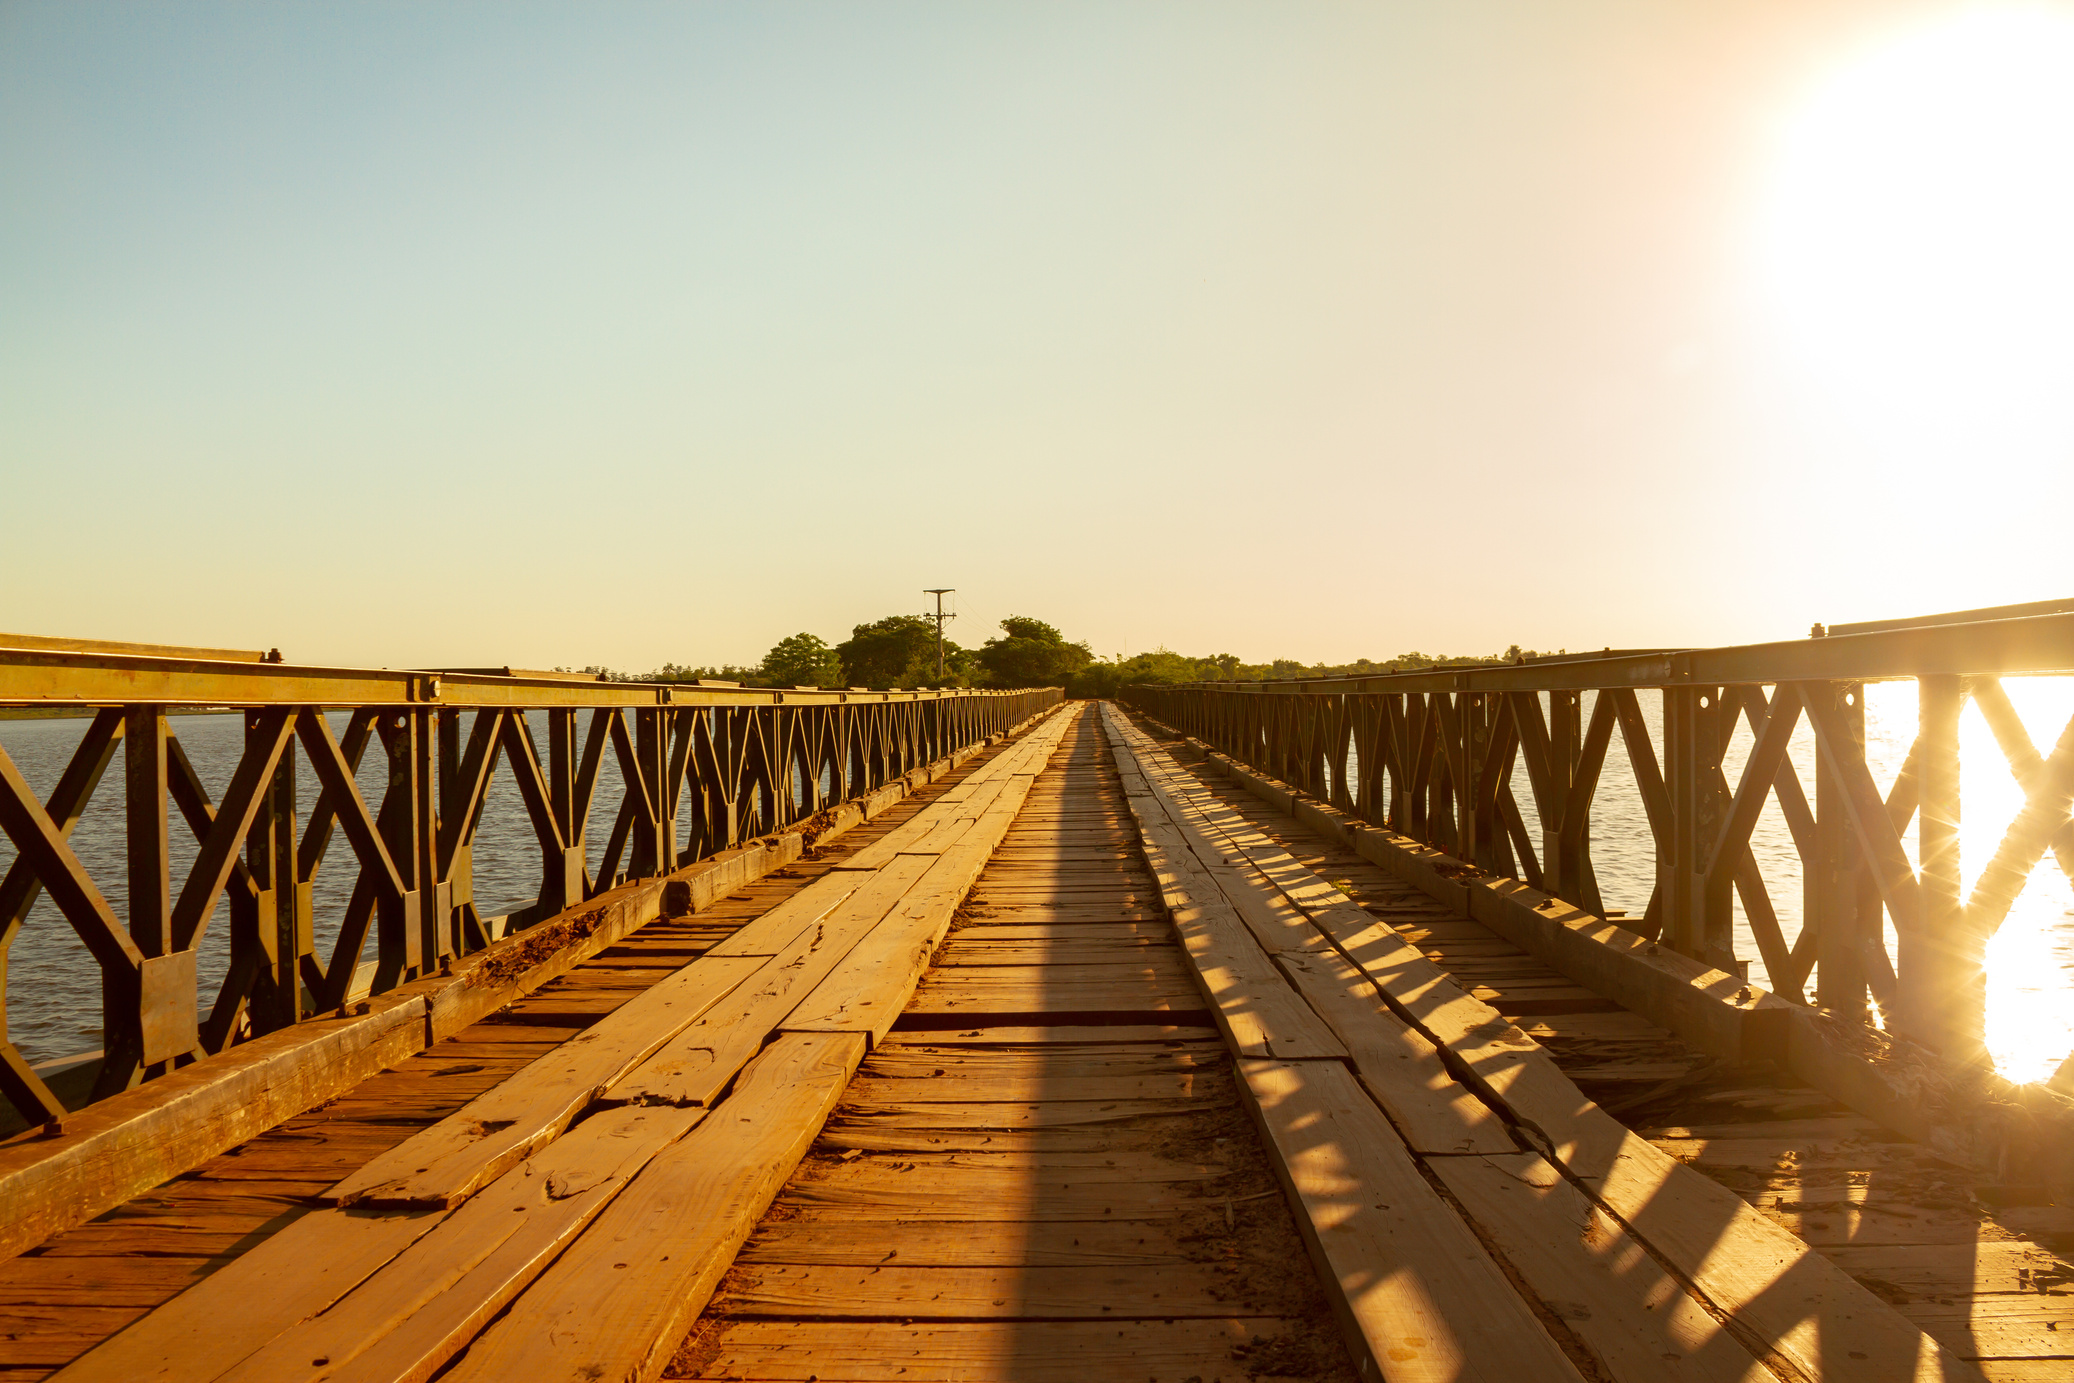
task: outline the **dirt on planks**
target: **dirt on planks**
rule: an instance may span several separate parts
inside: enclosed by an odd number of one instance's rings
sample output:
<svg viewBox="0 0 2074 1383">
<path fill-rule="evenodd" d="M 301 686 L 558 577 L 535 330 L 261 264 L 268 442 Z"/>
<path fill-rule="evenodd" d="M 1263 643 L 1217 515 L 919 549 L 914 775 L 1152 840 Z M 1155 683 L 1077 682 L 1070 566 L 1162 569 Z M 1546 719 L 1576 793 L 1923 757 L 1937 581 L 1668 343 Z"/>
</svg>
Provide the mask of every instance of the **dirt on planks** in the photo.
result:
<svg viewBox="0 0 2074 1383">
<path fill-rule="evenodd" d="M 991 916 L 991 912 L 963 901 L 955 910 L 946 934 L 958 932 L 975 922 Z"/>
<path fill-rule="evenodd" d="M 603 920 L 606 910 L 602 906 L 565 921 L 524 932 L 519 945 L 489 957 L 467 975 L 465 982 L 470 989 L 502 988 L 574 943 L 589 937 Z"/>
</svg>

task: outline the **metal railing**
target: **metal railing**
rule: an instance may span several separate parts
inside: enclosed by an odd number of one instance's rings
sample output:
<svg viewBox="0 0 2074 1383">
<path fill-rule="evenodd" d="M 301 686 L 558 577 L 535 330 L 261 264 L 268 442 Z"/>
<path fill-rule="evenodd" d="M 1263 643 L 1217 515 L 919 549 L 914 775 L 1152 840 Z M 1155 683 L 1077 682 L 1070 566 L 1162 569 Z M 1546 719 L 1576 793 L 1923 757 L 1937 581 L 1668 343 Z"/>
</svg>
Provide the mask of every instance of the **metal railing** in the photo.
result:
<svg viewBox="0 0 2074 1383">
<path fill-rule="evenodd" d="M 1889 1030 L 1963 1062 L 1983 1059 L 1984 949 L 2047 850 L 2074 879 L 2074 723 L 2041 755 L 1999 681 L 2004 675 L 2074 672 L 2074 601 L 1856 626 L 1792 642 L 1706 649 L 1652 650 L 1421 670 L 1358 678 L 1131 686 L 1128 703 L 1264 773 L 1498 876 L 1518 878 L 1598 916 L 1606 916 L 1591 853 L 1594 798 L 1613 735 L 1622 737 L 1656 860 L 1653 892 L 1643 916 L 1618 920 L 1651 939 L 1723 970 L 1749 972 L 1736 952 L 1731 897 L 1739 898 L 1774 993 L 1825 1009 L 1870 1024 L 1875 1003 Z M 1981 709 L 2025 801 L 1968 896 L 1961 896 L 1959 718 L 1967 697 Z M 1881 794 L 1866 760 L 1865 683 L 1907 677 L 1918 682 L 1920 724 L 1891 791 Z M 1802 929 L 1788 942 L 1750 842 L 1766 800 L 1775 798 L 1802 866 Z M 1800 721 L 1812 727 L 1815 787 L 1811 800 L 1787 751 Z M 1663 756 L 1660 763 L 1637 693 L 1650 688 L 1662 695 Z M 1754 739 L 1733 786 L 1723 762 L 1740 718 Z M 1532 840 L 1515 789 L 1521 763 L 1540 831 Z M 1920 867 L 1910 859 L 1903 836 L 1918 819 Z"/>
<path fill-rule="evenodd" d="M 1063 697 L 1058 688 L 1007 691 L 752 689 L 721 683 L 633 683 L 501 669 L 399 671 L 289 666 L 272 654 L 100 644 L 0 635 L 0 707 L 78 714 L 84 726 L 53 791 L 40 799 L 0 748 L 0 825 L 18 853 L 0 883 L 0 1091 L 33 1124 L 62 1116 L 63 1104 L 5 1036 L 6 957 L 38 897 L 46 894 L 89 951 L 102 980 L 104 1049 L 92 1095 L 97 1099 L 205 1054 L 341 1007 L 367 980 L 369 941 L 376 994 L 423 975 L 493 939 L 474 898 L 476 831 L 499 768 L 514 779 L 537 848 L 538 899 L 505 921 L 514 928 L 558 914 L 628 879 L 651 878 L 801 820 L 1019 723 Z M 119 752 L 122 758 L 124 918 L 67 842 Z M 168 711 L 231 709 L 243 716 L 243 748 L 219 797 L 213 797 L 184 750 Z M 355 880 L 328 955 L 320 955 L 312 886 L 343 835 Z M 229 967 L 204 1012 L 196 955 L 223 898 L 229 898 Z M 594 854 L 590 822 L 607 754 L 622 784 L 602 849 Z M 182 824 L 195 838 L 192 866 L 176 878 L 171 833 Z M 370 801 L 358 778 L 370 750 L 387 783 Z M 315 806 L 298 822 L 297 771 L 315 776 Z"/>
</svg>

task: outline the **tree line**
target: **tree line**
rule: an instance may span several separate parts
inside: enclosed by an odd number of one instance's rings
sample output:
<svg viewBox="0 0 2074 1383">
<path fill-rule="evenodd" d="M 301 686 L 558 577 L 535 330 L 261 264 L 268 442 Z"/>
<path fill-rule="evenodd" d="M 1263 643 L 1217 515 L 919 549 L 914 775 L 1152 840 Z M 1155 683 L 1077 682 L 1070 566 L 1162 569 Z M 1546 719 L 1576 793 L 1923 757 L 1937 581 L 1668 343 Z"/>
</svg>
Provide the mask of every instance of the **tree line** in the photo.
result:
<svg viewBox="0 0 2074 1383">
<path fill-rule="evenodd" d="M 1161 648 L 1135 655 L 1093 662 L 1079 671 L 1067 690 L 1074 696 L 1111 697 L 1123 687 L 1136 684 L 1168 684 L 1207 681 L 1254 681 L 1374 675 L 1446 666 L 1466 666 L 1508 663 L 1544 655 L 1514 644 L 1501 653 L 1482 655 L 1433 655 L 1413 650 L 1382 661 L 1365 658 L 1342 664 L 1306 663 L 1291 659 L 1276 659 L 1262 663 L 1248 663 L 1231 654 L 1192 656 Z"/>
<path fill-rule="evenodd" d="M 1109 697 L 1131 684 L 1264 680 L 1372 675 L 1442 666 L 1504 664 L 1541 655 L 1515 644 L 1496 654 L 1455 656 L 1409 652 L 1381 661 L 1364 658 L 1346 664 L 1304 663 L 1289 658 L 1250 664 L 1229 653 L 1195 657 L 1162 648 L 1128 657 L 1097 659 L 1085 641 L 1070 642 L 1056 626 L 1029 616 L 1012 616 L 999 622 L 1003 632 L 972 649 L 944 639 L 942 674 L 938 673 L 936 624 L 921 615 L 895 615 L 854 626 L 848 639 L 832 645 L 813 633 L 799 632 L 778 641 L 755 666 L 693 666 L 670 663 L 650 674 L 628 674 L 596 666 L 579 669 L 611 680 L 661 682 L 725 681 L 753 687 L 900 688 L 1062 686 L 1073 697 Z"/>
<path fill-rule="evenodd" d="M 900 688 L 1065 686 L 1095 659 L 1086 642 L 1069 642 L 1057 627 L 1033 617 L 1012 616 L 999 622 L 1003 633 L 969 649 L 945 637 L 939 673 L 936 623 L 930 617 L 897 614 L 854 626 L 849 638 L 832 645 L 811 632 L 794 633 L 775 644 L 757 665 L 694 666 L 669 663 L 649 675 L 632 675 L 597 666 L 579 669 L 611 680 L 667 682 L 724 681 L 753 687 Z"/>
</svg>

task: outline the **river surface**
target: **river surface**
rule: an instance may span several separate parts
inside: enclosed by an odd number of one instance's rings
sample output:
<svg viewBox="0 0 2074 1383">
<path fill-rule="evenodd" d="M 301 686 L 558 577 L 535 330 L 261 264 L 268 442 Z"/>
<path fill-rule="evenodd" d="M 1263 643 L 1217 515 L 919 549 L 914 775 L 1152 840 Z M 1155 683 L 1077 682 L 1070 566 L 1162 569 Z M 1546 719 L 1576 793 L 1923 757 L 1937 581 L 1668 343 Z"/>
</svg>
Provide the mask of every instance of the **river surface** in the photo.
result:
<svg viewBox="0 0 2074 1383">
<path fill-rule="evenodd" d="M 2013 1080 L 2043 1080 L 2074 1047 L 2074 888 L 2048 851 L 1989 948 L 1988 1042 L 1999 1067 Z M 41 898 L 14 943 L 7 967 L 8 1033 L 33 1063 L 67 1056 L 100 1046 L 98 968 L 54 906 Z M 1594 803 L 1593 860 L 1606 904 L 1640 917 L 1654 885 L 1654 847 L 1622 738 L 1614 734 Z M 500 766 L 485 806 L 474 857 L 477 907 L 491 917 L 530 905 L 540 883 L 537 847 L 518 790 Z M 1968 891 L 2022 804 L 2022 796 L 1980 712 L 1969 703 L 1961 723 L 1962 872 Z M 119 918 L 126 915 L 120 754 L 71 838 L 75 849 Z M 1915 683 L 1894 681 L 1867 688 L 1868 763 L 1883 792 L 1892 786 L 1914 737 L 1917 717 Z M 51 791 L 88 722 L 69 720 L 0 721 L 0 744 L 40 795 Z M 1801 925 L 1800 861 L 1775 798 L 1769 798 L 1751 841 L 1789 944 Z M 220 797 L 242 746 L 242 719 L 235 715 L 174 716 L 172 726 L 213 797 Z M 2074 710 L 2074 678 L 2011 678 L 2003 683 L 2041 753 L 2049 753 Z M 319 957 L 327 960 L 358 868 L 342 835 L 337 834 L 314 888 Z M 228 960 L 229 906 L 220 903 L 199 954 L 205 1015 Z M 589 831 L 593 860 L 602 849 L 622 788 L 610 754 L 603 763 Z M 1791 757 L 1812 800 L 1815 753 L 1812 733 L 1804 719 L 1792 740 Z M 379 799 L 386 768 L 377 743 L 364 758 L 358 779 L 371 807 Z M 1768 976 L 1737 902 L 1737 954 L 1750 958 L 1752 982 L 1764 986 Z M 175 892 L 196 851 L 191 835 L 173 813 Z M 1743 723 L 1726 756 L 1730 782 L 1736 781 L 1754 740 Z M 299 825 L 314 806 L 317 785 L 306 763 L 298 763 Z M 1646 692 L 1639 698 L 1661 763 L 1661 697 Z M 1515 774 L 1516 794 L 1538 847 L 1539 826 L 1523 769 Z M 0 837 L 0 868 L 12 863 L 13 847 Z M 545 717 L 533 723 L 536 742 L 545 745 Z M 1917 845 L 1913 823 L 1904 837 L 1913 860 Z M 331 716 L 335 733 L 344 733 L 345 714 Z"/>
</svg>

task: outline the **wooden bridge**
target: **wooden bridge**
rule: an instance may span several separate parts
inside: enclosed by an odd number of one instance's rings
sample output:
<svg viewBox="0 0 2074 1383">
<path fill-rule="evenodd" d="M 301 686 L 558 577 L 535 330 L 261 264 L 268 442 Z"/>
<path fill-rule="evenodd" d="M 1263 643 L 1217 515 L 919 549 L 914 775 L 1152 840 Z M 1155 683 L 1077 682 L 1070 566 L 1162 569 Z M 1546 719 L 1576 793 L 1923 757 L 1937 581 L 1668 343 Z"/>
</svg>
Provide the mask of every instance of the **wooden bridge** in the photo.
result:
<svg viewBox="0 0 2074 1383">
<path fill-rule="evenodd" d="M 2033 609 L 1734 650 L 1660 651 L 1325 683 L 1135 689 L 1124 704 L 1062 703 L 1058 692 L 849 692 L 585 683 L 500 670 L 354 674 L 235 655 L 2 641 L 0 704 L 89 708 L 70 766 L 40 798 L 0 752 L 0 821 L 19 853 L 0 891 L 10 941 L 44 889 L 102 968 L 107 1045 L 60 1075 L 0 1048 L 19 1127 L 0 1156 L 0 1380 L 776 1379 L 839 1380 L 2037 1380 L 2074 1378 L 2074 1101 L 1983 1068 L 1977 995 L 1986 916 L 2069 831 L 2074 728 L 2049 755 L 2011 753 L 2028 801 L 1974 898 L 1952 911 L 1958 871 L 1932 822 L 1957 822 L 1956 705 L 1970 694 L 2014 747 L 1996 677 L 2074 669 L 2074 614 Z M 1790 995 L 1751 986 L 1725 921 L 1725 888 L 1762 897 L 1746 842 L 1766 793 L 1792 801 L 1784 737 L 1807 715 L 1824 765 L 1804 822 L 1817 902 L 1798 938 L 1758 936 Z M 1644 763 L 1634 687 L 1665 689 L 1664 759 L 1646 794 L 1660 890 L 1645 916 L 1607 919 L 1590 862 L 1592 785 L 1616 730 Z M 524 797 L 541 886 L 529 913 L 485 917 L 473 886 L 487 788 L 501 766 Z M 1883 800 L 1864 766 L 1862 684 L 1897 675 L 1923 679 L 1923 731 L 1901 783 Z M 115 751 L 124 752 L 124 909 L 112 906 L 71 842 Z M 181 749 L 170 710 L 229 705 L 246 711 L 245 749 L 217 800 Z M 212 1007 L 197 1002 L 198 949 L 224 896 L 231 943 Z M 357 866 L 338 917 L 322 917 L 319 870 L 336 829 Z M 600 856 L 585 841 L 609 749 L 621 797 Z M 1723 722 L 1743 715 L 1757 736 L 1739 785 L 1722 774 Z M 1904 806 L 1925 816 L 1920 869 L 1898 845 Z M 362 756 L 380 744 L 387 788 L 370 808 Z M 1512 786 L 1521 761 L 1543 838 L 1531 839 Z M 167 844 L 174 811 L 196 836 L 187 855 Z M 1884 912 L 1902 942 L 1885 970 Z"/>
</svg>

